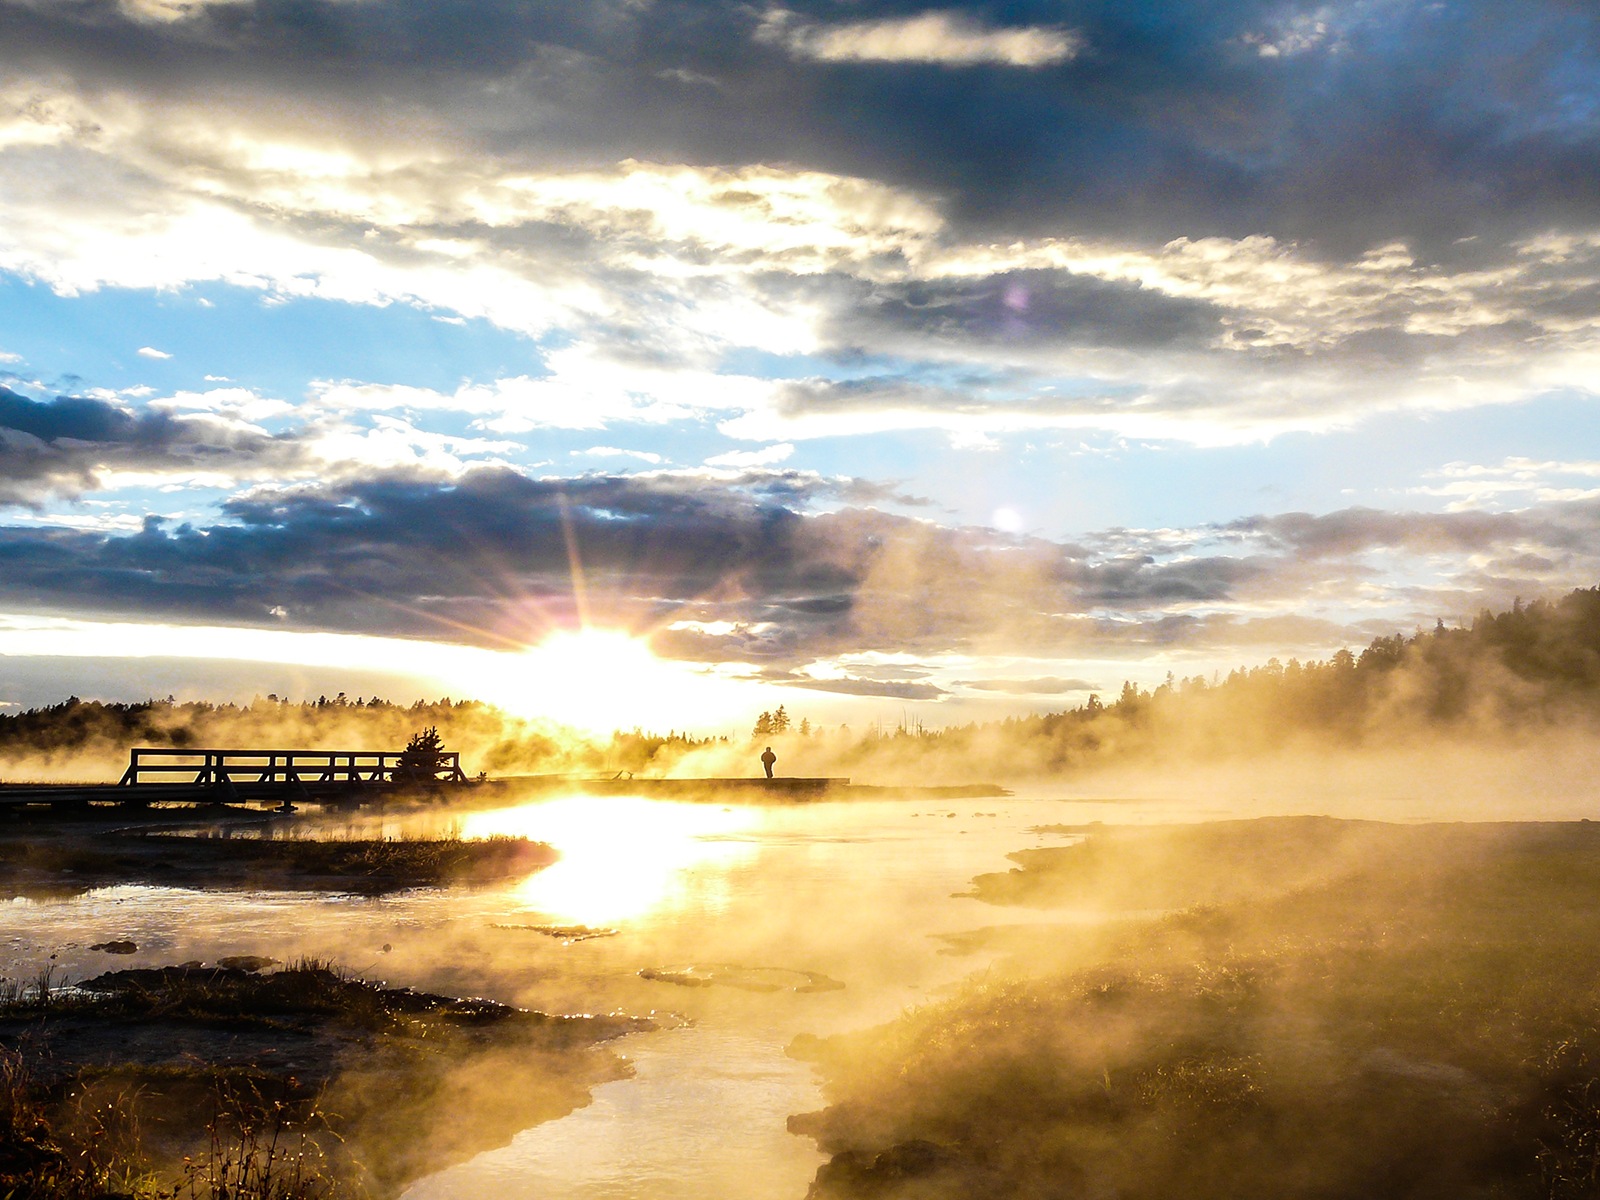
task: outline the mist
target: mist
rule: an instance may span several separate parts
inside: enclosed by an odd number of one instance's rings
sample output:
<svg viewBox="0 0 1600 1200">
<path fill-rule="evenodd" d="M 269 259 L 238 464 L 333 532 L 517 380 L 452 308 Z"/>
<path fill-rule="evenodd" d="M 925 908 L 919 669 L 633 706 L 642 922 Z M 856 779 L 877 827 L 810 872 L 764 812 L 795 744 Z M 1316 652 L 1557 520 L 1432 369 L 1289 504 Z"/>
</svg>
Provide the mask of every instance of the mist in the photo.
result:
<svg viewBox="0 0 1600 1200">
<path fill-rule="evenodd" d="M 245 705 L 150 700 L 137 705 L 68 699 L 58 704 L 0 717 L 0 777 L 8 781 L 115 781 L 127 765 L 129 749 L 138 746 L 257 749 L 262 748 L 398 751 L 412 735 L 428 727 L 437 728 L 450 749 L 459 751 L 472 771 L 501 775 L 603 768 L 606 744 L 554 723 L 518 718 L 483 702 L 448 699 L 400 704 L 339 694 L 297 704 L 262 696 Z"/>
<path fill-rule="evenodd" d="M 1597 828 L 1589 823 L 1402 825 L 1311 818 L 1270 818 L 1178 826 L 1073 828 L 1074 844 L 1014 854 L 1014 870 L 977 877 L 975 894 L 989 904 L 1058 914 L 1055 923 L 1001 924 L 959 942 L 965 952 L 998 951 L 1001 961 L 948 998 L 878 1028 L 803 1047 L 827 1072 L 830 1106 L 794 1122 L 832 1152 L 813 1197 L 1163 1195 L 1591 1196 L 1596 1052 L 1592 1008 L 1600 977 L 1594 954 Z"/>
<path fill-rule="evenodd" d="M 951 785 L 978 782 L 1148 792 L 1167 770 L 1210 773 L 1222 788 L 1283 796 L 1328 777 L 1363 776 L 1395 793 L 1426 783 L 1430 757 L 1455 769 L 1469 753 L 1494 777 L 1560 761 L 1585 779 L 1586 746 L 1600 729 L 1600 588 L 1480 616 L 1469 626 L 1377 638 L 1358 654 L 1343 649 L 1326 661 L 1271 661 L 1215 679 L 1174 677 L 1148 691 L 1127 682 L 1109 703 L 1094 695 L 1078 708 L 1023 718 L 939 728 L 914 721 L 889 728 L 814 727 L 800 714 L 753 724 L 749 739 L 633 730 L 598 739 L 552 722 L 518 718 L 475 700 L 397 705 L 343 694 L 297 705 L 259 696 L 247 705 L 159 702 L 130 706 L 75 702 L 0 717 L 0 769 L 12 778 L 62 779 L 111 770 L 135 744 L 395 749 L 422 726 L 434 725 L 473 770 L 496 775 L 591 771 L 678 778 L 748 776 L 760 770 L 756 757 L 770 744 L 787 775 L 842 777 L 884 786 Z M 1460 773 L 1481 793 L 1477 768 Z"/>
<path fill-rule="evenodd" d="M 0 975 L 15 990 L 43 963 L 73 982 L 130 974 L 166 1023 L 179 1011 L 216 1026 L 219 999 L 257 989 L 367 987 L 271 1033 L 184 1034 L 211 1074 L 298 1060 L 316 1094 L 283 1093 L 340 1186 L 415 1200 L 490 1194 L 824 1200 L 1185 1195 L 1577 1197 L 1592 1194 L 1600 1048 L 1591 1016 L 1600 997 L 1600 863 L 1595 592 L 1427 633 L 1378 639 L 1362 651 L 1138 688 L 1052 714 L 954 727 L 816 727 L 801 714 L 753 713 L 749 734 L 709 738 L 635 730 L 598 738 L 465 699 L 397 704 L 338 695 L 307 703 L 68 702 L 0 718 L 3 779 L 115 779 L 132 745 L 395 749 L 424 727 L 498 785 L 479 800 L 251 820 L 230 837 L 477 843 L 520 837 L 548 846 L 510 876 L 359 892 L 359 880 L 303 879 L 295 889 L 129 876 L 109 889 L 64 877 L 52 900 L 20 900 Z M 144 1153 L 170 1165 L 207 1135 L 171 1112 L 200 1110 L 201 1082 L 163 1077 L 141 1052 L 99 1050 L 148 1100 Z M 848 779 L 869 789 L 795 803 L 690 782 L 759 778 L 768 745 L 780 777 Z M 0 1015 L 7 1046 L 27 1024 L 61 1062 L 89 1061 L 86 1028 L 16 1001 Z M 108 863 L 138 830 L 110 819 L 60 834 Z M 692 784 L 683 798 L 651 795 L 652 778 Z M 959 799 L 975 783 L 1007 789 Z"/>
<path fill-rule="evenodd" d="M 1600 5 L 1591 0 L 1109 3 L 192 0 L 0 0 L 0 1200 L 1600 1200 Z M 372 772 L 240 767 L 260 751 L 399 755 Z M 194 775 L 173 784 L 116 786 L 140 747 Z"/>
</svg>

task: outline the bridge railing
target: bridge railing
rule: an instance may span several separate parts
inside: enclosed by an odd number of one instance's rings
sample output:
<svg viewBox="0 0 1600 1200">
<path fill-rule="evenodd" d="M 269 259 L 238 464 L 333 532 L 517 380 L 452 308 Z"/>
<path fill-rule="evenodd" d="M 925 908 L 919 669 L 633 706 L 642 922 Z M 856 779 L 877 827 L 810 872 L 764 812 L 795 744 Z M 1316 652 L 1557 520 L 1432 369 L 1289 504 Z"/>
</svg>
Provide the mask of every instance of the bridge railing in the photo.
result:
<svg viewBox="0 0 1600 1200">
<path fill-rule="evenodd" d="M 242 784 L 335 784 L 355 786 L 424 780 L 465 781 L 457 752 L 443 752 L 436 755 L 436 767 L 431 771 L 407 765 L 401 753 L 357 751 L 255 750 L 159 748 L 134 748 L 120 785 L 163 784 L 217 785 Z"/>
</svg>

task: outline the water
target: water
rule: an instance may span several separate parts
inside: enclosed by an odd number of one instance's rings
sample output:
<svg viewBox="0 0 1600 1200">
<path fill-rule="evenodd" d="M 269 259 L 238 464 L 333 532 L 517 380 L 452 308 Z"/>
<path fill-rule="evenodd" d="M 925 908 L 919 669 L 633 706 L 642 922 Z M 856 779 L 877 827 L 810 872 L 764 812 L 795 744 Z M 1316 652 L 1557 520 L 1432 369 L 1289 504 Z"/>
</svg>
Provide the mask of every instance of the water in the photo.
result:
<svg viewBox="0 0 1600 1200">
<path fill-rule="evenodd" d="M 511 1143 L 414 1183 L 405 1200 L 495 1197 L 552 1200 L 799 1199 L 822 1160 L 810 1140 L 786 1132 L 787 1116 L 823 1105 L 814 1069 L 784 1053 L 797 1034 L 827 1034 L 889 1019 L 986 965 L 980 956 L 954 956 L 939 935 L 1034 919 L 1028 912 L 990 908 L 960 895 L 976 873 L 1007 869 L 1006 853 L 1063 839 L 1030 831 L 1034 825 L 1135 817 L 1128 806 L 1030 799 L 924 802 L 818 803 L 777 808 L 686 804 L 626 797 L 569 797 L 455 816 L 465 837 L 518 833 L 554 844 L 563 859 L 528 879 L 488 890 L 422 889 L 378 899 L 276 892 L 210 893 L 135 886 L 100 889 L 74 899 L 0 904 L 0 976 L 32 979 L 45 964 L 74 979 L 109 969 L 251 954 L 329 959 L 368 978 L 555 1011 L 655 1013 L 662 1028 L 617 1042 L 633 1076 L 600 1086 L 586 1108 L 519 1133 Z M 139 953 L 112 958 L 87 946 L 114 938 L 133 939 Z M 1161 806 L 1141 806 L 1143 820 L 1168 815 Z"/>
</svg>

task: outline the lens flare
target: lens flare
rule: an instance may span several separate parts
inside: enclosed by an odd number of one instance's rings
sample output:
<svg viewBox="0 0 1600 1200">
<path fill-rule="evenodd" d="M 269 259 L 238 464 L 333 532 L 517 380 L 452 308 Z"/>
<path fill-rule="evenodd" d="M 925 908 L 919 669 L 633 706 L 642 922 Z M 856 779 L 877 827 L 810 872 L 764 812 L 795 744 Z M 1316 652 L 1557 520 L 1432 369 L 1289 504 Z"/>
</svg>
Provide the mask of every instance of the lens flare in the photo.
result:
<svg viewBox="0 0 1600 1200">
<path fill-rule="evenodd" d="M 472 680 L 476 693 L 519 715 L 545 717 L 596 734 L 637 727 L 659 730 L 710 725 L 744 713 L 750 706 L 748 693 L 731 681 L 685 663 L 657 658 L 645 640 L 621 630 L 590 628 L 553 633 L 537 646 L 517 654 L 497 655 L 488 677 Z"/>
</svg>

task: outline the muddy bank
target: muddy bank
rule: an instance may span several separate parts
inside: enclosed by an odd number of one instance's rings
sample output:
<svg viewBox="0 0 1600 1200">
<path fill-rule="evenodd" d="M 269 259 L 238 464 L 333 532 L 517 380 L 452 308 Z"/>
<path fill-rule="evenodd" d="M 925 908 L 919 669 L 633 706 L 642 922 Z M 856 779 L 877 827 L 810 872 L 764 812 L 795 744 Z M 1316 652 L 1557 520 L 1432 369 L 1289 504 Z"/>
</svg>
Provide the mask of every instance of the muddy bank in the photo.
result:
<svg viewBox="0 0 1600 1200">
<path fill-rule="evenodd" d="M 1219 821 L 1176 826 L 1056 825 L 1034 827 L 1034 831 L 1076 838 L 1068 845 L 1018 851 L 1007 856 L 1018 868 L 975 877 L 971 896 L 992 904 L 1037 907 L 1083 907 L 1110 911 L 1169 909 L 1204 904 L 1223 904 L 1310 887 L 1351 876 L 1433 878 L 1443 869 L 1463 871 L 1475 862 L 1505 864 L 1547 854 L 1556 856 L 1600 854 L 1600 822 L 1550 822 L 1411 824 L 1308 816 Z"/>
<path fill-rule="evenodd" d="M 600 796 L 625 795 L 711 803 L 764 804 L 789 804 L 822 801 L 919 800 L 926 801 L 1009 797 L 1011 790 L 989 782 L 938 786 L 857 784 L 846 778 L 779 776 L 773 778 L 753 777 L 667 777 L 636 775 L 625 772 L 610 777 L 520 776 L 474 785 L 485 795 L 508 794 L 538 795 L 577 794 Z"/>
<path fill-rule="evenodd" d="M 378 894 L 410 887 L 484 883 L 529 874 L 551 864 L 558 855 L 547 845 L 520 838 L 495 838 L 468 841 L 457 838 L 408 839 L 288 837 L 260 836 L 226 836 L 242 828 L 222 826 L 211 836 L 79 821 L 37 822 L 0 828 L 0 894 L 15 896 L 69 895 L 104 886 L 134 883 L 187 888 L 318 890 Z"/>
<path fill-rule="evenodd" d="M 301 964 L 276 971 L 197 965 L 108 972 L 67 989 L 34 986 L 0 1004 L 0 1047 L 13 1053 L 26 1071 L 36 1102 L 69 1132 L 82 1112 L 120 1106 L 140 1134 L 137 1152 L 163 1177 L 176 1178 L 184 1158 L 205 1154 L 217 1112 L 253 1111 L 309 1133 L 337 1179 L 380 1196 L 395 1194 L 406 1182 L 509 1140 L 517 1131 L 583 1106 L 595 1084 L 624 1076 L 626 1065 L 601 1044 L 622 1034 L 653 1027 L 649 1021 L 626 1017 L 552 1015 L 494 1003 L 398 989 L 344 975 L 323 964 Z M 0 1159 L 17 1148 L 0 1145 Z"/>
<path fill-rule="evenodd" d="M 1588 823 L 1402 826 L 1306 818 L 1131 829 L 1082 828 L 1083 843 L 1014 855 L 1018 870 L 977 879 L 980 898 L 1062 911 L 1062 923 L 1001 926 L 950 948 L 1001 947 L 1009 957 L 951 998 L 862 1033 L 797 1043 L 790 1052 L 823 1064 L 829 1107 L 791 1121 L 832 1156 L 812 1187 L 811 1200 L 978 1200 L 1068 1196 L 1358 1198 L 1549 1200 L 1593 1196 L 1600 1173 L 1600 954 L 1600 830 Z M 1085 908 L 1107 919 L 1083 922 Z"/>
</svg>

